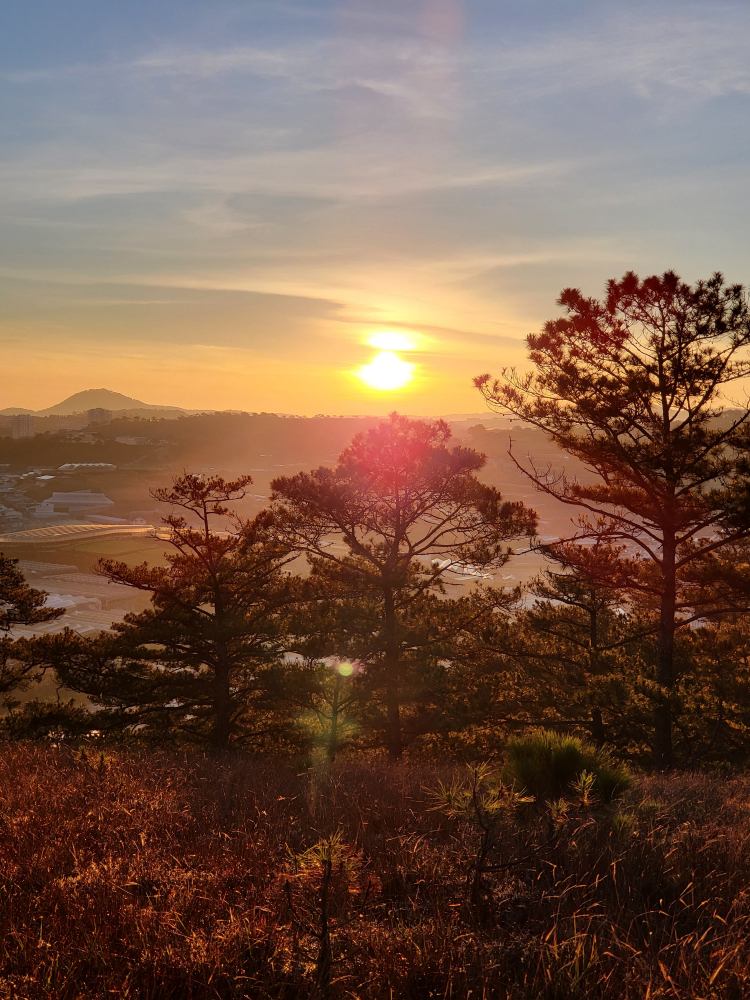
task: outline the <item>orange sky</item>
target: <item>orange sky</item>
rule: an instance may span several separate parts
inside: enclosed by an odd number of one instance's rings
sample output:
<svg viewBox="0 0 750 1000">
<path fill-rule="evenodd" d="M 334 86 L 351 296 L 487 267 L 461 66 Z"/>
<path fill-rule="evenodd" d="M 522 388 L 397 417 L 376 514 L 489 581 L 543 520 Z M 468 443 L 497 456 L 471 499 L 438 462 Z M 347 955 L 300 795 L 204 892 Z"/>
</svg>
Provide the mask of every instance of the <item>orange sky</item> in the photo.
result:
<svg viewBox="0 0 750 1000">
<path fill-rule="evenodd" d="M 33 376 L 4 383 L 0 403 L 41 409 L 83 388 L 103 386 L 146 401 L 196 408 L 229 408 L 304 413 L 386 413 L 395 408 L 414 414 L 481 411 L 484 407 L 471 378 L 489 369 L 496 371 L 504 364 L 524 363 L 521 322 L 516 337 L 474 333 L 426 324 L 374 323 L 344 316 L 305 318 L 305 331 L 287 344 L 271 335 L 268 345 L 243 346 L 239 337 L 232 343 L 204 343 L 209 337 L 193 337 L 181 344 L 178 339 L 191 304 L 171 307 L 176 311 L 174 338 L 166 341 L 163 314 L 145 318 L 144 326 L 161 321 L 158 337 L 148 338 L 148 329 L 122 336 L 115 321 L 107 332 L 106 304 L 99 305 L 96 323 L 86 328 L 85 309 L 74 306 L 54 319 L 17 321 L 3 345 L 3 360 L 10 370 L 29 373 L 29 343 L 33 343 Z M 370 343 L 386 330 L 408 335 L 408 349 L 399 349 L 395 356 L 413 366 L 413 375 L 406 387 L 385 391 L 368 386 L 358 373 L 382 352 Z M 418 316 L 419 304 L 408 303 L 392 313 Z M 426 305 L 421 319 L 435 319 L 440 310 Z M 441 316 L 450 319 L 449 303 L 445 303 Z M 457 302 L 451 309 L 458 321 L 461 311 Z M 389 313 L 372 306 L 370 313 Z M 193 320 L 200 324 L 206 320 L 198 314 Z M 118 321 L 118 306 L 110 306 Z"/>
<path fill-rule="evenodd" d="M 600 295 L 607 280 L 631 268 L 645 275 L 673 268 L 690 282 L 721 269 L 730 281 L 748 281 L 747 173 L 750 156 L 750 6 L 740 2 L 636 0 L 626 6 L 532 0 L 525 4 L 463 0 L 311 0 L 293 4 L 238 0 L 135 0 L 127 5 L 37 0 L 8 6 L 0 36 L 0 296 L 0 406 L 46 407 L 85 388 L 106 387 L 150 403 L 300 413 L 482 413 L 472 376 L 524 361 L 524 337 L 557 313 L 556 298 L 566 285 Z M 408 388 L 387 393 L 368 389 L 354 373 L 374 358 L 372 334 L 385 330 L 409 332 L 414 348 L 400 355 L 416 373 Z"/>
</svg>

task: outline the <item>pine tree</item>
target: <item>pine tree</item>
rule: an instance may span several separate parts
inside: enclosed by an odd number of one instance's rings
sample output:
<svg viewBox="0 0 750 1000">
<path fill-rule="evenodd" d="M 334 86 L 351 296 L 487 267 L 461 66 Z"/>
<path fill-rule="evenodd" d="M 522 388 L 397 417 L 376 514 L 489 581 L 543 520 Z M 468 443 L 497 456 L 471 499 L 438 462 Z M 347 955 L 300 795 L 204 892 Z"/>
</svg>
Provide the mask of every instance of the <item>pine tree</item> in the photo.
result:
<svg viewBox="0 0 750 1000">
<path fill-rule="evenodd" d="M 440 599 L 446 572 L 458 563 L 482 567 L 502 565 L 509 556 L 508 540 L 535 532 L 535 514 L 519 503 L 506 503 L 495 489 L 480 482 L 476 475 L 485 462 L 484 456 L 463 447 L 448 448 L 450 430 L 444 421 L 411 420 L 396 414 L 364 434 L 359 434 L 342 454 L 335 469 L 325 468 L 273 480 L 273 507 L 285 529 L 290 547 L 308 552 L 314 576 L 324 584 L 327 599 L 340 602 L 339 628 L 348 635 L 342 655 L 355 656 L 367 666 L 366 677 L 373 693 L 383 692 L 385 741 L 392 760 L 400 757 L 406 743 L 425 727 L 417 723 L 404 732 L 404 706 L 410 702 L 412 719 L 435 712 L 434 689 L 441 673 L 439 645 L 449 618 Z"/>
<path fill-rule="evenodd" d="M 622 551 L 599 541 L 591 546 L 561 543 L 541 547 L 553 566 L 529 582 L 528 590 L 537 600 L 519 616 L 516 652 L 538 676 L 547 676 L 555 692 L 555 703 L 560 720 L 578 723 L 599 746 L 611 741 L 621 749 L 634 741 L 642 746 L 645 733 L 639 705 L 634 704 L 633 692 L 643 668 L 643 654 L 656 630 L 653 616 L 632 603 L 623 606 L 618 577 L 629 564 Z"/>
<path fill-rule="evenodd" d="M 664 767 L 672 762 L 672 700 L 675 682 L 675 631 L 696 611 L 682 592 L 685 577 L 706 559 L 750 534 L 750 501 L 741 463 L 748 449 L 748 410 L 725 412 L 722 403 L 729 385 L 750 374 L 750 363 L 744 352 L 750 344 L 750 312 L 742 285 L 726 285 L 720 273 L 691 287 L 671 272 L 641 280 L 633 272 L 608 283 L 605 301 L 584 297 L 578 289 L 565 289 L 559 300 L 567 315 L 548 322 L 541 333 L 529 336 L 530 358 L 536 369 L 525 376 L 506 368 L 502 382 L 483 375 L 475 380 L 488 402 L 544 430 L 558 446 L 581 461 L 595 481 L 585 483 L 536 468 L 526 471 L 539 490 L 583 510 L 576 537 L 628 546 L 630 561 L 641 563 L 622 583 L 623 591 L 650 595 L 658 609 L 654 742 L 657 765 Z"/>
<path fill-rule="evenodd" d="M 18 559 L 6 557 L 0 552 L 0 632 L 8 634 L 14 627 L 21 625 L 31 626 L 50 622 L 60 617 L 64 612 L 60 609 L 46 607 L 47 592 L 30 587 L 27 583 L 23 573 L 18 567 Z"/>
<path fill-rule="evenodd" d="M 17 559 L 6 557 L 0 552 L 0 693 L 8 694 L 26 687 L 35 679 L 39 679 L 46 665 L 46 658 L 32 640 L 10 638 L 9 634 L 16 626 L 31 626 L 49 623 L 62 616 L 65 610 L 46 607 L 47 593 L 27 585 L 23 572 L 19 568 Z"/>
<path fill-rule="evenodd" d="M 172 488 L 152 491 L 153 498 L 184 510 L 184 514 L 170 513 L 164 520 L 170 529 L 171 553 L 167 555 L 167 567 L 135 566 L 111 560 L 100 561 L 100 571 L 111 580 L 151 594 L 151 607 L 112 626 L 114 634 L 80 648 L 58 668 L 67 686 L 92 696 L 136 725 L 168 730 L 210 742 L 218 750 L 250 738 L 257 727 L 263 670 L 280 656 L 277 615 L 296 596 L 295 581 L 284 569 L 294 556 L 280 539 L 274 517 L 266 511 L 249 521 L 238 516 L 230 506 L 241 500 L 251 480 L 247 475 L 229 483 L 220 478 L 186 474 L 175 479 Z"/>
<path fill-rule="evenodd" d="M 677 727 L 686 749 L 685 760 L 692 766 L 705 761 L 747 764 L 750 745 L 750 615 L 727 614 L 718 620 L 708 622 L 704 626 L 686 631 L 680 638 L 678 650 L 691 669 L 684 674 L 679 690 L 680 712 L 677 719 Z"/>
</svg>

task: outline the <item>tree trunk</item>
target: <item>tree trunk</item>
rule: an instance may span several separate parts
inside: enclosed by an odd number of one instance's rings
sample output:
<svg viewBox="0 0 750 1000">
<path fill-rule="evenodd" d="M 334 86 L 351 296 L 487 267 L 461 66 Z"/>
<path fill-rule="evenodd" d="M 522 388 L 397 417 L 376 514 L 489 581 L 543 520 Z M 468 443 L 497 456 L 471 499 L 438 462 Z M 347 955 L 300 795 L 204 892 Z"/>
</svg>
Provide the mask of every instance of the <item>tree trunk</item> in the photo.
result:
<svg viewBox="0 0 750 1000">
<path fill-rule="evenodd" d="M 394 601 L 392 591 L 386 589 L 384 593 L 385 615 L 384 629 L 385 647 L 385 668 L 387 725 L 387 741 L 390 760 L 399 760 L 403 751 L 400 716 L 399 667 L 399 651 Z"/>
<path fill-rule="evenodd" d="M 339 697 L 341 682 L 337 675 L 334 681 L 334 686 L 331 710 L 331 722 L 327 750 L 327 757 L 330 764 L 333 761 L 338 748 L 338 728 L 339 706 Z"/>
<path fill-rule="evenodd" d="M 225 750 L 229 748 L 230 737 L 231 717 L 230 673 L 226 657 L 221 655 L 215 671 L 214 682 L 214 737 L 213 742 L 216 749 Z"/>
<path fill-rule="evenodd" d="M 591 676 L 596 677 L 600 675 L 600 665 L 598 639 L 598 614 L 595 606 L 589 610 L 589 618 L 590 632 L 589 639 L 590 643 L 589 654 L 589 672 Z M 605 734 L 601 707 L 592 708 L 591 725 L 592 737 L 599 748 L 603 747 L 605 740 Z M 594 601 L 597 596 L 592 594 Z"/>
<path fill-rule="evenodd" d="M 656 674 L 656 682 L 662 690 L 654 710 L 654 746 L 656 767 L 663 770 L 670 767 L 673 762 L 671 698 L 674 681 L 674 644 L 676 601 L 676 546 L 674 536 L 664 538 L 662 557 L 662 573 L 663 589 L 661 599 L 660 618 L 658 636 Z"/>
<path fill-rule="evenodd" d="M 599 748 L 603 747 L 605 742 L 605 731 L 603 721 L 602 713 L 601 709 L 597 707 L 592 710 L 591 727 L 592 737 Z"/>
</svg>

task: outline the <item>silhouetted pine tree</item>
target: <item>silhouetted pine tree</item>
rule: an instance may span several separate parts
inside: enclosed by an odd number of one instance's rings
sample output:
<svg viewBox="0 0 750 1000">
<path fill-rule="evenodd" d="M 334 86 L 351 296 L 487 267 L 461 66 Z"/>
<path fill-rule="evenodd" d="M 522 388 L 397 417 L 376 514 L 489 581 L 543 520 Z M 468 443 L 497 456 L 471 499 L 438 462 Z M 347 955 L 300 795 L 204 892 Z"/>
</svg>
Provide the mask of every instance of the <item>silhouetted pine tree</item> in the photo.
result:
<svg viewBox="0 0 750 1000">
<path fill-rule="evenodd" d="M 151 594 L 151 607 L 113 626 L 113 634 L 71 650 L 58 669 L 67 686 L 88 694 L 130 722 L 210 741 L 218 750 L 250 738 L 260 725 L 263 671 L 281 656 L 277 613 L 296 597 L 296 580 L 283 569 L 294 556 L 280 539 L 274 516 L 265 511 L 249 522 L 235 514 L 230 505 L 242 498 L 251 480 L 248 475 L 232 482 L 186 474 L 174 480 L 172 488 L 152 491 L 154 498 L 185 511 L 166 516 L 172 549 L 166 567 L 132 566 L 110 560 L 100 561 L 100 571 L 112 580 Z"/>
<path fill-rule="evenodd" d="M 659 612 L 655 677 L 654 742 L 657 765 L 666 766 L 672 762 L 672 703 L 675 681 L 675 630 L 694 613 L 682 585 L 692 567 L 750 534 L 750 496 L 741 463 L 748 450 L 748 411 L 724 414 L 722 403 L 728 386 L 750 374 L 750 363 L 744 352 L 750 344 L 750 312 L 742 285 L 726 285 L 721 274 L 689 287 L 673 271 L 641 281 L 633 272 L 608 283 L 606 299 L 585 298 L 578 289 L 565 289 L 559 300 L 567 315 L 547 323 L 542 332 L 527 338 L 535 370 L 523 376 L 508 368 L 501 382 L 482 375 L 475 382 L 489 402 L 546 431 L 557 445 L 580 460 L 596 481 L 586 484 L 536 468 L 526 471 L 538 489 L 583 511 L 576 537 L 627 546 L 631 560 L 645 564 L 621 581 L 624 593 L 650 594 Z"/>
<path fill-rule="evenodd" d="M 398 759 L 408 741 L 425 729 L 425 716 L 440 710 L 436 697 L 445 668 L 441 663 L 440 643 L 457 625 L 438 596 L 446 574 L 457 562 L 482 567 L 502 565 L 509 557 L 508 540 L 535 532 L 536 515 L 519 503 L 505 502 L 497 490 L 480 482 L 476 474 L 484 465 L 485 457 L 470 449 L 448 446 L 450 431 L 445 421 L 411 420 L 394 413 L 377 427 L 355 437 L 334 468 L 324 468 L 272 481 L 274 508 L 291 547 L 308 552 L 313 578 L 321 584 L 327 601 L 337 602 L 337 638 L 343 646 L 338 654 L 356 658 L 366 665 L 366 682 L 371 693 L 369 725 L 382 727 L 391 759 Z"/>
<path fill-rule="evenodd" d="M 23 639 L 12 640 L 8 635 L 14 627 L 40 625 L 57 619 L 64 613 L 63 609 L 45 607 L 48 593 L 31 587 L 27 584 L 23 573 L 18 567 L 18 559 L 6 557 L 0 552 L 0 693 L 11 695 L 13 691 L 22 689 L 34 680 L 39 678 L 46 665 L 46 658 L 31 640 Z"/>
</svg>

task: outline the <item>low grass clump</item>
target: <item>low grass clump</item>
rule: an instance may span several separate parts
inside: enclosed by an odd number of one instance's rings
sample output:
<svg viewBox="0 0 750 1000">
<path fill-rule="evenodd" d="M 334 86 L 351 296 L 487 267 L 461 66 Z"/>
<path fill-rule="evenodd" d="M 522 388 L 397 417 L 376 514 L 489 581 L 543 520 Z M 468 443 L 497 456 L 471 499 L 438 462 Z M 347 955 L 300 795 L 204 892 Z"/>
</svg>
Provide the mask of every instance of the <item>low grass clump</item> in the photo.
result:
<svg viewBox="0 0 750 1000">
<path fill-rule="evenodd" d="M 482 870 L 481 908 L 471 893 L 479 841 L 478 826 L 458 801 L 453 815 L 434 810 L 435 790 L 467 781 L 458 769 L 341 760 L 328 772 L 309 772 L 284 761 L 115 751 L 81 754 L 78 750 L 5 744 L 0 753 L 0 997 L 90 1000 L 107 997 L 159 1000 L 231 998 L 359 998 L 363 1000 L 480 1000 L 638 1000 L 660 998 L 739 1000 L 750 996 L 750 781 L 694 775 L 644 778 L 612 806 L 586 795 L 585 781 L 569 792 L 567 809 L 530 803 L 504 808 Z"/>
</svg>

